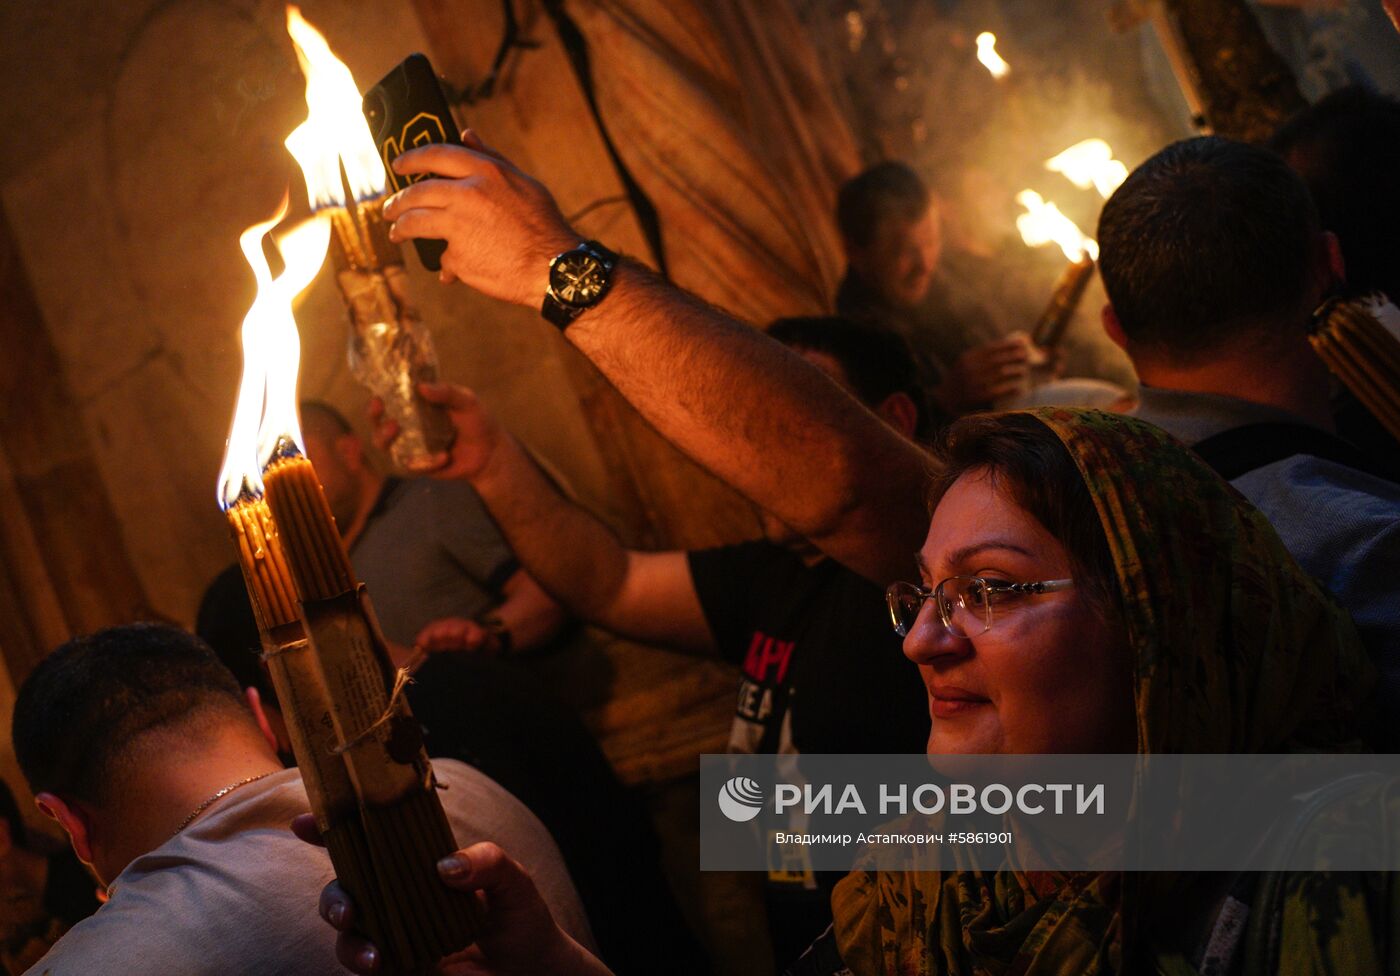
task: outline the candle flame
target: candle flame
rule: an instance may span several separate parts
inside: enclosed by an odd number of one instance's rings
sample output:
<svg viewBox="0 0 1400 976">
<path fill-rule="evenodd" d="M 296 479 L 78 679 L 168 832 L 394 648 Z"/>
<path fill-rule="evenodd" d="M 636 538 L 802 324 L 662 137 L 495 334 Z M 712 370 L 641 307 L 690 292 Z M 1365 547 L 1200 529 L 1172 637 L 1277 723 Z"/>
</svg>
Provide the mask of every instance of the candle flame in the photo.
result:
<svg viewBox="0 0 1400 976">
<path fill-rule="evenodd" d="M 308 195 L 313 211 L 329 206 L 343 206 L 349 203 L 341 176 L 342 163 L 353 200 L 361 201 L 376 197 L 386 192 L 387 174 L 362 112 L 360 91 L 348 67 L 335 56 L 323 35 L 302 17 L 296 5 L 287 5 L 287 30 L 293 41 L 299 63 L 306 78 L 307 119 L 290 134 L 284 144 L 300 165 L 306 180 Z"/>
<path fill-rule="evenodd" d="M 257 282 L 257 295 L 242 323 L 243 372 L 218 486 L 219 504 L 226 509 L 237 503 L 241 495 L 262 495 L 261 470 L 282 451 L 302 451 L 296 388 L 300 354 L 299 334 L 292 311 L 292 301 L 311 283 L 324 261 L 329 244 L 330 218 L 317 214 L 273 238 L 286 267 L 274 278 L 263 250 L 263 239 L 285 216 L 289 205 L 285 194 L 276 214 L 271 219 L 254 224 L 240 235 L 239 243 Z"/>
<path fill-rule="evenodd" d="M 1068 260 L 1074 262 L 1082 261 L 1086 257 L 1096 260 L 1098 256 L 1098 246 L 1096 242 L 1082 233 L 1072 220 L 1062 213 L 1054 203 L 1043 199 L 1041 195 L 1030 189 L 1026 189 L 1017 194 L 1016 201 L 1028 211 L 1018 216 L 1016 223 L 1023 240 L 1028 246 L 1037 247 L 1053 243 L 1059 245 Z"/>
<path fill-rule="evenodd" d="M 1121 161 L 1114 159 L 1111 147 L 1102 139 L 1092 138 L 1079 142 L 1045 162 L 1046 169 L 1062 174 L 1081 189 L 1095 188 L 1106 200 L 1128 176 L 1128 168 Z"/>
<path fill-rule="evenodd" d="M 1000 79 L 1006 76 L 1010 71 L 1010 65 L 995 51 L 996 37 L 992 32 L 983 32 L 976 37 L 977 55 L 978 60 L 984 65 L 994 78 Z"/>
</svg>

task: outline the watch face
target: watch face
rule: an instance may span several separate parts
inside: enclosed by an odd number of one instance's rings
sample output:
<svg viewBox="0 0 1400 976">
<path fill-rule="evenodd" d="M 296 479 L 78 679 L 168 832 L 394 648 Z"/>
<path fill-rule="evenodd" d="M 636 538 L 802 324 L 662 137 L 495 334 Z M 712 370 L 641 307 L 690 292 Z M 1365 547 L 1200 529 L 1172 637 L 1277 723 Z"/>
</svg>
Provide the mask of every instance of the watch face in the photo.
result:
<svg viewBox="0 0 1400 976">
<path fill-rule="evenodd" d="M 550 273 L 550 286 L 556 299 L 571 306 L 586 307 L 598 301 L 606 288 L 608 279 L 605 264 L 596 256 L 583 250 L 563 254 L 554 264 Z"/>
</svg>

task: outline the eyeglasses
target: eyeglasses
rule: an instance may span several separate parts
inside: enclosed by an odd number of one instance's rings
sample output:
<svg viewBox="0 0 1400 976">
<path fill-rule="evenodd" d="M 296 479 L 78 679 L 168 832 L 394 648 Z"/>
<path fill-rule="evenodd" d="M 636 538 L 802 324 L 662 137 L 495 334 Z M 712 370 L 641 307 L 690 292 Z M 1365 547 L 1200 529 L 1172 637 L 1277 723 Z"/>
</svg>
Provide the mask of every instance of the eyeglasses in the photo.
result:
<svg viewBox="0 0 1400 976">
<path fill-rule="evenodd" d="M 955 576 L 945 579 L 931 590 L 906 582 L 896 582 L 887 587 L 886 596 L 894 631 L 905 637 L 914 626 L 926 600 L 933 598 L 938 609 L 941 621 L 953 636 L 967 639 L 986 633 L 993 625 L 993 608 L 1022 596 L 1060 591 L 1073 586 L 1073 579 L 1014 583 L 980 577 Z"/>
</svg>

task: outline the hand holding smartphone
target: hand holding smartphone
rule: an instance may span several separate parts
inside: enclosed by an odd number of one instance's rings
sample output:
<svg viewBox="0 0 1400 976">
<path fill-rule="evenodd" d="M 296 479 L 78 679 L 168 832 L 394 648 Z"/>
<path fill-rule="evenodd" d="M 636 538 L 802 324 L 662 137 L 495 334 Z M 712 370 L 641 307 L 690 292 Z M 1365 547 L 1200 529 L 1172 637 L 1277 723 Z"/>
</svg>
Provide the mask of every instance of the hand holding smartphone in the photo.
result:
<svg viewBox="0 0 1400 976">
<path fill-rule="evenodd" d="M 419 52 L 407 57 L 363 95 L 362 110 L 386 168 L 391 191 L 397 192 L 413 182 L 426 178 L 426 174 L 404 176 L 395 172 L 391 164 L 397 156 L 411 149 L 434 143 L 462 145 L 455 120 L 437 77 L 427 57 Z M 439 271 L 446 241 L 432 239 L 415 239 L 414 244 L 425 269 Z"/>
</svg>

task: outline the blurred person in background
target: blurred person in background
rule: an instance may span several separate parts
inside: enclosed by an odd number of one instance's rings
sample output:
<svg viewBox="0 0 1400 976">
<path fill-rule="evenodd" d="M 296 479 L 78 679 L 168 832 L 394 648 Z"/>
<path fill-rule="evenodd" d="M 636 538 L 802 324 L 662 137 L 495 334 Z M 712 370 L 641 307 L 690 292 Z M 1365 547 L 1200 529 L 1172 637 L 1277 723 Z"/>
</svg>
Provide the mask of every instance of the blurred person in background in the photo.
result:
<svg viewBox="0 0 1400 976">
<path fill-rule="evenodd" d="M 964 348 L 970 336 L 985 336 L 995 330 L 984 307 L 958 297 L 948 274 L 939 211 L 927 186 L 910 166 L 890 160 L 871 166 L 841 186 L 836 215 L 849 267 L 836 296 L 837 313 L 895 332 L 911 343 L 939 425 L 1026 389 L 1034 351 L 1024 331 Z"/>
<path fill-rule="evenodd" d="M 540 648 L 558 634 L 566 619 L 562 610 L 522 568 L 469 485 L 438 483 L 379 474 L 347 419 L 328 403 L 303 400 L 300 413 L 307 456 L 314 466 L 358 575 L 374 595 L 375 610 L 387 638 L 397 644 L 431 651 L 464 650 L 500 656 Z"/>
<path fill-rule="evenodd" d="M 72 926 L 98 909 L 97 884 L 68 847 L 46 842 L 47 838 L 30 835 L 9 785 L 0 780 L 0 959 L 5 971 L 16 976 L 37 961 Z"/>
<path fill-rule="evenodd" d="M 1400 299 L 1400 180 L 1400 100 L 1357 86 L 1350 86 L 1327 95 L 1286 122 L 1269 144 L 1302 176 L 1316 205 L 1321 226 L 1337 236 L 1345 279 L 1336 283 L 1335 292 L 1353 298 L 1380 291 L 1394 302 Z M 1339 382 L 1332 401 L 1338 433 L 1377 459 L 1385 460 L 1400 471 L 1400 442 Z"/>
</svg>

